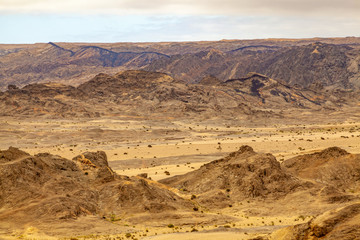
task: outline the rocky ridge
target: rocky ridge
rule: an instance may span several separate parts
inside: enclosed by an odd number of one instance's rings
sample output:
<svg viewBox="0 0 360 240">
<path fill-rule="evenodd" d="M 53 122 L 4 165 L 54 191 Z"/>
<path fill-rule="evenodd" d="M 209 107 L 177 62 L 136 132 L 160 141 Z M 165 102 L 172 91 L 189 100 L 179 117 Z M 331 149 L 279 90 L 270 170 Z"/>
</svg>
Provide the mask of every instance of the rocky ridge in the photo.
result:
<svg viewBox="0 0 360 240">
<path fill-rule="evenodd" d="M 22 87 L 28 84 L 54 81 L 76 86 L 86 81 L 100 72 L 114 74 L 122 70 L 139 69 L 169 73 L 173 78 L 190 83 L 199 82 L 202 78 L 211 75 L 223 81 L 230 79 L 241 78 L 249 72 L 257 72 L 268 76 L 274 79 L 279 79 L 292 86 L 296 84 L 306 88 L 314 84 L 319 83 L 330 88 L 354 89 L 359 87 L 359 38 L 332 38 L 325 39 L 315 38 L 313 39 L 275 39 L 239 40 L 210 42 L 146 43 L 99 43 L 95 44 L 85 43 L 42 43 L 30 45 L 0 45 L 0 89 L 5 90 L 7 85 L 14 84 Z"/>
<path fill-rule="evenodd" d="M 44 83 L 30 84 L 22 88 L 10 84 L 7 91 L 0 93 L 0 102 L 1 116 L 22 116 L 69 117 L 127 116 L 156 117 L 183 117 L 212 118 L 216 116 L 223 118 L 253 118 L 258 116 L 271 117 L 281 117 L 281 111 L 292 109 L 311 111 L 336 111 L 345 106 L 351 106 L 356 103 L 358 95 L 354 92 L 313 90 L 296 87 L 292 87 L 281 81 L 273 79 L 259 73 L 250 73 L 244 78 L 228 80 L 222 83 L 212 79 L 199 84 L 185 84 L 164 73 L 142 71 L 138 70 L 128 70 L 112 75 L 102 73 L 77 87 L 55 83 Z"/>
<path fill-rule="evenodd" d="M 15 218 L 18 225 L 33 222 L 43 222 L 48 220 L 59 221 L 70 219 L 75 219 L 81 216 L 92 215 L 102 218 L 108 218 L 112 215 L 123 216 L 127 214 L 144 213 L 159 213 L 169 211 L 185 210 L 192 211 L 193 204 L 170 191 L 164 186 L 145 178 L 121 176 L 112 171 L 108 164 L 106 154 L 101 151 L 84 153 L 70 160 L 47 153 L 41 153 L 34 156 L 15 148 L 10 147 L 7 151 L 0 151 L 0 221 L 12 222 Z"/>
</svg>

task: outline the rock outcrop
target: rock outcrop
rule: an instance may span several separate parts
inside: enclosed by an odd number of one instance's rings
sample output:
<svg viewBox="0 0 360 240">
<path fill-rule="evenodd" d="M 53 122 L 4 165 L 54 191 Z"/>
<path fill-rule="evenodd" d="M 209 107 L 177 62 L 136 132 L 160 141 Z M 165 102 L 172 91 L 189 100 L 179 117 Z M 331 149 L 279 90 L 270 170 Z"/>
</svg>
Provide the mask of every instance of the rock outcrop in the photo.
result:
<svg viewBox="0 0 360 240">
<path fill-rule="evenodd" d="M 41 153 L 33 156 L 13 147 L 0 152 L 0 221 L 12 222 L 16 221 L 19 226 L 28 222 L 58 221 L 77 218 L 81 216 L 92 215 L 107 218 L 112 214 L 122 215 L 151 212 L 156 213 L 170 211 L 192 211 L 193 204 L 177 195 L 161 184 L 139 177 L 130 177 L 118 175 L 109 167 L 105 153 L 101 151 L 84 153 L 71 160 L 47 153 Z"/>
<path fill-rule="evenodd" d="M 269 154 L 261 154 L 254 152 L 252 148 L 248 146 L 242 146 L 238 151 L 233 153 L 222 159 L 216 160 L 204 165 L 197 170 L 183 175 L 176 176 L 161 180 L 159 181 L 162 183 L 178 189 L 184 191 L 194 194 L 199 194 L 199 202 L 210 205 L 235 201 L 241 201 L 247 199 L 277 199 L 297 190 L 309 187 L 312 184 L 303 182 L 283 171 L 279 163 L 273 155 Z"/>
</svg>

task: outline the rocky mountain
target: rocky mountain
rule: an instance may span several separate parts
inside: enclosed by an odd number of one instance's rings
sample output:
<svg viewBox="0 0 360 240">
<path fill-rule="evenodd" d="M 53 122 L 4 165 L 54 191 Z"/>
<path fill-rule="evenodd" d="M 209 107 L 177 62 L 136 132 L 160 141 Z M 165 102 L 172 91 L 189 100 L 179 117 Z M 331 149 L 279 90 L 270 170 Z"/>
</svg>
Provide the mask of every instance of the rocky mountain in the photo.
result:
<svg viewBox="0 0 360 240">
<path fill-rule="evenodd" d="M 187 82 L 197 82 L 206 76 L 211 75 L 218 78 L 223 81 L 228 79 L 244 77 L 248 72 L 256 72 L 267 75 L 272 78 L 281 80 L 290 85 L 298 85 L 304 87 L 308 87 L 312 84 L 319 83 L 325 86 L 330 86 L 340 88 L 351 88 L 358 87 L 359 81 L 359 60 L 360 52 L 358 46 L 338 45 L 317 42 L 307 45 L 287 47 L 263 46 L 248 46 L 232 50 L 227 52 L 223 52 L 213 49 L 203 52 L 172 56 L 167 59 L 156 60 L 150 64 L 145 69 L 152 71 L 160 71 L 168 73 L 177 78 Z"/>
<path fill-rule="evenodd" d="M 111 73 L 115 73 L 122 69 L 130 68 L 140 68 L 146 65 L 156 59 L 168 58 L 167 55 L 155 52 L 115 52 L 107 49 L 92 45 L 82 46 L 75 49 L 68 49 L 51 42 L 47 44 L 41 44 L 27 48 L 19 49 L 15 52 L 11 52 L 0 57 L 1 61 L 0 67 L 1 71 L 0 78 L 0 86 L 3 90 L 7 84 L 14 84 L 19 86 L 23 86 L 27 84 L 54 81 L 69 84 L 78 84 L 82 82 L 87 78 L 103 71 Z"/>
<path fill-rule="evenodd" d="M 14 84 L 21 87 L 31 83 L 40 83 L 54 81 L 76 86 L 86 81 L 100 72 L 108 74 L 114 74 L 122 70 L 137 69 L 167 73 L 174 78 L 189 83 L 198 82 L 205 77 L 211 75 L 222 81 L 243 77 L 249 72 L 257 72 L 285 82 L 290 85 L 299 85 L 303 87 L 308 87 L 317 83 L 334 88 L 347 88 L 351 89 L 359 87 L 360 43 L 360 38 L 334 38 L 325 39 L 316 38 L 312 39 L 278 39 L 240 40 L 209 42 L 148 43 L 99 43 L 95 44 L 77 43 L 41 43 L 30 45 L 0 45 L 0 89 L 5 90 L 7 85 Z"/>
<path fill-rule="evenodd" d="M 292 85 L 296 84 L 307 87 L 312 84 L 318 82 L 325 86 L 337 85 L 337 87 L 352 88 L 350 78 L 354 78 L 356 73 L 348 68 L 356 61 L 352 55 L 359 56 L 359 49 L 344 45 L 324 44 L 319 42 L 309 45 L 287 49 L 278 52 L 262 63 L 262 69 L 260 72 L 276 79 L 281 79 Z M 359 65 L 358 60 L 355 64 Z M 358 78 L 355 82 L 359 82 Z"/>
</svg>

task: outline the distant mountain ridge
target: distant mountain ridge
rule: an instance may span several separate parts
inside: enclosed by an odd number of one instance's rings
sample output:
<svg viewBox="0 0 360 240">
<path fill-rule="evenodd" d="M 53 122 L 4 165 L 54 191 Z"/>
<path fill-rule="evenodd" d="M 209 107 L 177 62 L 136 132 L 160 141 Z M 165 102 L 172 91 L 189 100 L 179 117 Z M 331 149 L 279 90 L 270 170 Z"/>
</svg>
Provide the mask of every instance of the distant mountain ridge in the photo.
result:
<svg viewBox="0 0 360 240">
<path fill-rule="evenodd" d="M 281 80 L 291 85 L 299 85 L 306 88 L 317 83 L 329 88 L 355 89 L 360 87 L 360 38 L 351 37 L 347 38 L 282 39 L 232 40 L 201 42 L 138 43 L 97 43 L 93 44 L 83 43 L 48 43 L 28 45 L 0 45 L 0 89 L 5 90 L 8 84 L 14 84 L 21 87 L 27 84 L 54 81 L 76 86 L 86 81 L 100 72 L 114 74 L 120 71 L 134 69 L 167 73 L 176 79 L 189 83 L 199 82 L 205 77 L 211 75 L 222 81 L 243 77 L 249 72 L 255 72 L 266 75 L 271 78 Z"/>
</svg>

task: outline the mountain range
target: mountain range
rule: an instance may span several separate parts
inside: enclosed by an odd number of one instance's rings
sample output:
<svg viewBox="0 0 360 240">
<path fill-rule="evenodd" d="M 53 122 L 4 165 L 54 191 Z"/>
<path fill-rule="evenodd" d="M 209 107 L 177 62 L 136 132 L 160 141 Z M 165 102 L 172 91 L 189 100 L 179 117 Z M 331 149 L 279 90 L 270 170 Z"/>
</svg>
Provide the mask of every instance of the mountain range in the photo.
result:
<svg viewBox="0 0 360 240">
<path fill-rule="evenodd" d="M 21 87 L 31 83 L 52 82 L 59 82 L 76 86 L 85 82 L 100 72 L 111 74 L 124 70 L 134 69 L 167 73 L 172 77 L 187 83 L 198 83 L 205 77 L 213 76 L 222 81 L 235 78 L 245 77 L 248 72 L 256 72 L 285 82 L 292 86 L 297 85 L 308 87 L 315 84 L 330 88 L 354 89 L 360 86 L 360 75 L 359 71 L 360 59 L 360 38 L 350 37 L 348 38 L 279 39 L 249 40 L 227 40 L 211 42 L 180 42 L 158 43 L 99 43 L 95 44 L 85 43 L 46 43 L 15 45 L 0 45 L 0 89 L 5 90 L 8 84 L 14 84 Z"/>
</svg>

